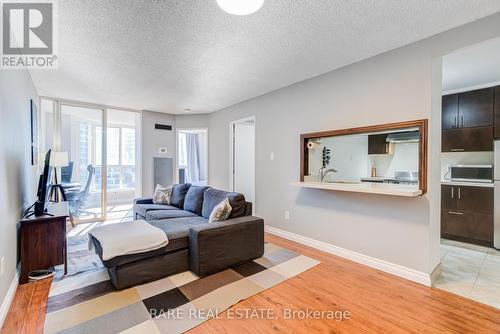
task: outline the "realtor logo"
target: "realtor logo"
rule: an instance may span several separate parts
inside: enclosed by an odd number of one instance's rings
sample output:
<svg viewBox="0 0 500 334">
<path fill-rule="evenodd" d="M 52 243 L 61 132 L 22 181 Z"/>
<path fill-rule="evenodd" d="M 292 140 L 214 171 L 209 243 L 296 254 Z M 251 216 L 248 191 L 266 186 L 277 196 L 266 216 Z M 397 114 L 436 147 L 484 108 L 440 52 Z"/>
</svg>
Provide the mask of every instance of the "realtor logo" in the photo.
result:
<svg viewBox="0 0 500 334">
<path fill-rule="evenodd" d="M 54 53 L 55 47 L 54 2 L 43 2 L 33 3 L 16 1 L 18 2 L 2 2 L 2 57 L 1 66 L 3 69 L 8 68 L 56 68 L 57 62 L 57 57 Z"/>
</svg>

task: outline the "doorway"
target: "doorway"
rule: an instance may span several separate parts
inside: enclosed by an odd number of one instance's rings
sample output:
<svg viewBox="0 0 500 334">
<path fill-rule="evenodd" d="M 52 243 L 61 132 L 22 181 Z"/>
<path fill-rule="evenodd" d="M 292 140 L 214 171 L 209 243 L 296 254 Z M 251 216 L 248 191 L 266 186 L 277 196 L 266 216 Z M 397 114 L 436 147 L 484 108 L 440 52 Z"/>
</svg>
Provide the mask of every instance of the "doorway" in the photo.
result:
<svg viewBox="0 0 500 334">
<path fill-rule="evenodd" d="M 208 185 L 208 128 L 193 128 L 185 129 L 179 128 L 177 131 L 177 147 L 176 176 L 178 183 L 190 183 L 194 185 Z"/>
<path fill-rule="evenodd" d="M 500 208 L 495 203 L 499 200 L 500 188 L 500 176 L 494 171 L 498 171 L 497 158 L 500 154 L 500 136 L 494 132 L 495 118 L 495 110 L 500 110 L 496 97 L 500 89 L 500 39 L 496 38 L 445 55 L 442 60 L 441 125 L 442 144 L 441 149 L 441 216 L 440 272 L 432 286 L 496 307 L 500 309 L 500 224 Z M 471 142 L 466 138 L 475 138 Z"/>
<path fill-rule="evenodd" d="M 230 183 L 230 190 L 242 193 L 247 201 L 253 203 L 253 210 L 255 213 L 255 116 L 235 121 L 230 123 Z"/>
</svg>

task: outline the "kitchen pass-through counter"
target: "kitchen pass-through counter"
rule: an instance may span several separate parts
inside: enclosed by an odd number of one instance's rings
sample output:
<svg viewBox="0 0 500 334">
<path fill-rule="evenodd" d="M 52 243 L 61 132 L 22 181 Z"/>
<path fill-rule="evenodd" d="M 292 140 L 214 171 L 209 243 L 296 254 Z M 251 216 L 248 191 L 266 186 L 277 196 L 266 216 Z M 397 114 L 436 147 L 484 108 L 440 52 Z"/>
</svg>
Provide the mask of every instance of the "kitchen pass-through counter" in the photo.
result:
<svg viewBox="0 0 500 334">
<path fill-rule="evenodd" d="M 318 182 L 311 181 L 307 182 L 295 182 L 290 184 L 295 187 L 318 189 L 337 191 L 352 192 L 375 194 L 409 197 L 416 197 L 422 195 L 422 190 L 416 185 L 386 184 L 388 183 L 358 182 Z"/>
</svg>

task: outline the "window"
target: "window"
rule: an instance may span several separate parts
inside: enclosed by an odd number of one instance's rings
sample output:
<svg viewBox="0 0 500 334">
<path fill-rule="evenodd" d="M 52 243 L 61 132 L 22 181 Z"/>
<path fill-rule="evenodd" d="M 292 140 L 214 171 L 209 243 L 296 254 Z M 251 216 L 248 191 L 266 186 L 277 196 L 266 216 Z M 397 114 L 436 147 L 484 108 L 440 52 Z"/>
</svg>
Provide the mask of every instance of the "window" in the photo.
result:
<svg viewBox="0 0 500 334">
<path fill-rule="evenodd" d="M 108 126 L 107 131 L 107 163 L 108 167 L 107 176 L 107 186 L 108 190 L 131 188 L 135 188 L 135 129 L 126 127 Z M 100 126 L 96 126 L 96 166 L 102 165 L 101 159 L 102 153 L 101 149 L 102 129 Z M 100 179 L 101 175 L 99 167 L 96 172 L 96 177 Z"/>
<path fill-rule="evenodd" d="M 78 169 L 77 175 L 81 176 L 80 177 L 80 183 L 85 184 L 87 176 L 87 167 L 91 162 L 91 148 L 92 144 L 91 142 L 90 123 L 81 121 L 78 123 L 79 131 L 78 152 L 79 166 L 75 167 Z"/>
<path fill-rule="evenodd" d="M 135 129 L 127 128 L 122 128 L 122 133 L 121 137 L 122 145 L 121 144 L 122 149 L 121 153 L 122 159 L 121 165 L 135 165 Z"/>
<path fill-rule="evenodd" d="M 120 140 L 121 142 L 120 133 L 120 128 L 114 127 L 107 127 L 107 162 L 108 166 L 121 165 L 120 160 Z"/>
</svg>

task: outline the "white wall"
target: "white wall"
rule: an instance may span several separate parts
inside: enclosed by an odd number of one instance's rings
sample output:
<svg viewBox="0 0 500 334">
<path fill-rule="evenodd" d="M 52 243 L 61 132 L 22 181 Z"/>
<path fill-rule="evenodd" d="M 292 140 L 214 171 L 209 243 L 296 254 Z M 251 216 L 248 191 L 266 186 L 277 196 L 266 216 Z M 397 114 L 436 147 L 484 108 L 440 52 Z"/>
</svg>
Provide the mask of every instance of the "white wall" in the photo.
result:
<svg viewBox="0 0 500 334">
<path fill-rule="evenodd" d="M 246 122 L 239 122 L 234 124 L 234 182 L 233 187 L 235 191 L 242 193 L 247 201 L 254 203 L 255 167 L 255 128 L 254 123 Z"/>
<path fill-rule="evenodd" d="M 377 176 L 384 176 L 390 178 L 394 177 L 396 171 L 401 171 L 418 172 L 419 168 L 419 143 L 395 143 L 393 146 L 393 154 L 382 154 L 370 155 L 370 167 L 373 165 L 377 170 Z"/>
<path fill-rule="evenodd" d="M 229 158 L 227 148 L 229 144 L 228 122 L 253 115 L 256 116 L 256 201 L 257 214 L 263 217 L 268 225 L 312 238 L 429 274 L 439 262 L 440 142 L 440 128 L 441 56 L 453 50 L 500 35 L 500 13 L 487 18 L 407 46 L 250 100 L 214 113 L 210 117 L 209 143 L 210 149 L 210 185 L 227 189 L 229 178 Z M 299 134 L 303 133 L 417 119 L 430 119 L 428 194 L 418 198 L 405 198 L 301 189 L 289 185 L 299 180 Z M 291 220 L 284 221 L 284 210 L 291 211 Z M 275 153 L 275 161 L 269 159 L 271 151 Z"/>
<path fill-rule="evenodd" d="M 30 99 L 33 99 L 39 110 L 39 104 L 38 97 L 29 72 L 24 70 L 0 70 L 0 123 L 2 127 L 0 131 L 0 211 L 2 215 L 0 222 L 0 258 L 5 257 L 5 273 L 0 278 L 0 306 L 15 275 L 18 260 L 17 247 L 18 236 L 17 225 L 22 215 L 22 211 L 34 202 L 36 194 L 36 188 L 38 180 L 38 168 L 31 165 L 30 136 Z"/>
<path fill-rule="evenodd" d="M 209 114 L 187 114 L 183 115 L 176 115 L 175 118 L 175 124 L 177 128 L 208 128 L 209 124 Z"/>
<path fill-rule="evenodd" d="M 175 143 L 175 116 L 169 114 L 146 111 L 142 111 L 142 127 L 141 131 L 142 135 L 142 183 L 143 197 L 152 196 L 154 189 L 154 174 L 153 157 L 163 157 L 174 158 L 174 165 L 175 163 L 175 154 L 176 150 Z M 168 125 L 172 125 L 172 130 L 158 130 L 154 128 L 156 123 Z M 162 147 L 167 148 L 167 154 L 159 154 L 158 149 Z"/>
<path fill-rule="evenodd" d="M 199 132 L 198 137 L 200 150 L 199 151 L 200 173 L 200 181 L 205 181 L 203 182 L 208 183 L 208 133 L 209 132 L 205 131 L 203 132 Z"/>
</svg>

